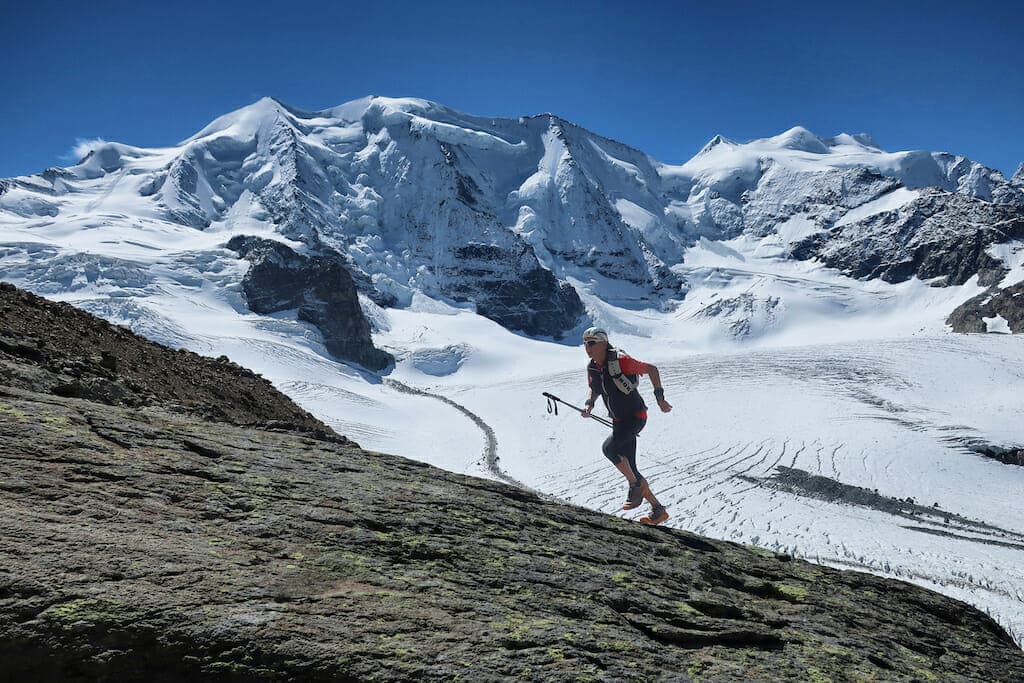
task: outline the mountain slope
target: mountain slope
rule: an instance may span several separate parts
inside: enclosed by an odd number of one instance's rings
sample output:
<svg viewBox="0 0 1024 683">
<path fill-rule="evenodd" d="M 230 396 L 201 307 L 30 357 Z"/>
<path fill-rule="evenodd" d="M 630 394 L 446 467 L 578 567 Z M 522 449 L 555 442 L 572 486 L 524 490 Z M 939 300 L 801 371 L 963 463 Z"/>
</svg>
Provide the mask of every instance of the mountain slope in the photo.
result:
<svg viewBox="0 0 1024 683">
<path fill-rule="evenodd" d="M 0 351 L 19 362 L 5 364 L 0 371 L 0 381 L 7 387 L 134 408 L 157 405 L 227 423 L 248 426 L 280 427 L 309 433 L 319 438 L 340 439 L 331 429 L 273 388 L 269 381 L 223 357 L 212 359 L 182 349 L 174 351 L 104 321 L 67 304 L 52 302 L 0 282 Z"/>
</svg>

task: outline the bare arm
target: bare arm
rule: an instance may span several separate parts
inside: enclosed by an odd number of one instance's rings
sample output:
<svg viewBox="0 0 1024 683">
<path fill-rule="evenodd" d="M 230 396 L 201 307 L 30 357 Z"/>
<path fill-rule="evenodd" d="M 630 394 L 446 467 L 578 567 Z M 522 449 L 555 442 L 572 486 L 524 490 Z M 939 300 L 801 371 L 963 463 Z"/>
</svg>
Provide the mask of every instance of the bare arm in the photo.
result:
<svg viewBox="0 0 1024 683">
<path fill-rule="evenodd" d="M 593 408 L 596 402 L 597 398 L 600 394 L 595 391 L 591 388 L 590 396 L 585 403 L 585 407 L 581 414 L 585 418 L 590 416 Z"/>
<path fill-rule="evenodd" d="M 668 413 L 672 410 L 672 406 L 665 399 L 659 371 L 655 365 L 647 363 L 647 374 L 654 388 L 654 392 L 658 405 L 662 412 Z"/>
</svg>

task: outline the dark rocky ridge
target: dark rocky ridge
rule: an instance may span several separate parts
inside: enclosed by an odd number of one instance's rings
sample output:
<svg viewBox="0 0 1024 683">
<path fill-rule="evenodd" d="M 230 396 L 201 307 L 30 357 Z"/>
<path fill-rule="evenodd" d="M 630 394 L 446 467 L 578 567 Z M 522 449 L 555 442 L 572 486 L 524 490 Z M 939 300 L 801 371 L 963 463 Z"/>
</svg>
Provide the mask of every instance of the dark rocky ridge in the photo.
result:
<svg viewBox="0 0 1024 683">
<path fill-rule="evenodd" d="M 1011 446 L 1007 447 L 982 443 L 976 443 L 969 446 L 973 451 L 979 454 L 996 460 L 1005 464 L 1024 466 L 1024 447 L 1017 447 Z"/>
<path fill-rule="evenodd" d="M 977 273 L 982 285 L 994 285 L 1006 273 L 1002 262 L 988 255 L 985 250 L 993 244 L 1024 238 L 1024 208 L 1018 205 L 992 203 L 960 194 L 934 191 L 897 210 L 885 212 L 811 236 L 793 247 L 792 256 L 798 259 L 816 258 L 828 265 L 858 279 L 880 278 L 889 283 L 903 282 L 915 276 L 921 279 L 943 278 L 936 284 L 961 285 Z"/>
<path fill-rule="evenodd" d="M 1024 333 L 1024 282 L 1003 289 L 993 287 L 957 307 L 948 317 L 947 322 L 955 332 L 970 333 L 984 333 L 988 331 L 988 327 L 984 319 L 1000 316 L 1007 321 L 1007 325 L 1012 333 Z"/>
<path fill-rule="evenodd" d="M 264 314 L 297 308 L 297 319 L 313 324 L 321 331 L 327 351 L 341 360 L 352 361 L 374 371 L 384 370 L 393 360 L 393 356 L 373 346 L 370 326 L 360 306 L 355 283 L 341 256 L 334 253 L 307 256 L 299 254 L 283 243 L 256 237 L 236 236 L 225 245 L 252 263 L 242 282 L 248 306 L 254 312 Z"/>
<path fill-rule="evenodd" d="M 510 486 L 455 474 L 304 433 L 237 426 L 287 416 L 287 399 L 278 395 L 278 409 L 240 405 L 230 423 L 201 419 L 202 405 L 180 402 L 160 373 L 135 375 L 143 407 L 116 406 L 102 395 L 76 399 L 33 390 L 29 380 L 53 376 L 59 356 L 78 360 L 84 376 L 103 376 L 104 357 L 81 353 L 79 338 L 96 330 L 124 346 L 110 350 L 119 365 L 150 351 L 143 340 L 58 304 L 45 316 L 34 297 L 3 288 L 3 326 L 18 329 L 0 355 L 0 680 L 128 681 L 383 680 L 833 680 L 1024 681 L 1024 656 L 990 618 L 964 604 L 909 584 L 824 567 L 675 530 L 658 529 L 542 499 Z M 167 350 L 167 359 L 184 359 L 178 373 L 207 372 L 195 392 L 212 397 L 209 383 L 236 386 L 237 367 Z"/>
</svg>

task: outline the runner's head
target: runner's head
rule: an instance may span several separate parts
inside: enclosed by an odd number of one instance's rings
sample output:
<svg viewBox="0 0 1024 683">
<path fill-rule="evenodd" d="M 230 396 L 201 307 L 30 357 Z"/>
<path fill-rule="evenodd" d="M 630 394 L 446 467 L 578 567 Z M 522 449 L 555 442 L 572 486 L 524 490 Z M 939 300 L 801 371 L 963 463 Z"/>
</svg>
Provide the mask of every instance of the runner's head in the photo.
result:
<svg viewBox="0 0 1024 683">
<path fill-rule="evenodd" d="M 596 353 L 602 359 L 608 346 L 608 334 L 603 328 L 595 327 L 591 327 L 583 332 L 583 341 L 587 352 L 593 359 Z"/>
</svg>

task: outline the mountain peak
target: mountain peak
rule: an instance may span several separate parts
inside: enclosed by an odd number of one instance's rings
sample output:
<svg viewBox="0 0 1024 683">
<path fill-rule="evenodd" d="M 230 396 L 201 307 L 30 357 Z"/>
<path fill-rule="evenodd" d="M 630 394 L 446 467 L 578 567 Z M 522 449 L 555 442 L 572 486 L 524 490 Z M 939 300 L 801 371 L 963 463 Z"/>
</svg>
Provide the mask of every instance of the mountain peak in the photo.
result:
<svg viewBox="0 0 1024 683">
<path fill-rule="evenodd" d="M 368 95 L 321 111 L 320 114 L 345 121 L 357 121 L 362 118 L 366 111 L 379 96 L 374 95 Z"/>
<path fill-rule="evenodd" d="M 219 117 L 197 133 L 182 142 L 184 144 L 230 131 L 247 138 L 268 121 L 301 114 L 302 113 L 272 97 L 266 96 L 250 104 L 228 113 Z"/>
<path fill-rule="evenodd" d="M 730 146 L 736 146 L 735 142 L 725 137 L 720 134 L 716 134 L 708 143 L 706 143 L 698 153 L 698 155 L 706 154 L 716 147 L 722 144 Z"/>
<path fill-rule="evenodd" d="M 801 126 L 795 126 L 780 134 L 765 141 L 775 147 L 818 154 L 824 154 L 828 152 L 828 147 L 822 139 L 807 129 Z"/>
<path fill-rule="evenodd" d="M 448 107 L 429 100 L 411 97 L 391 97 L 376 95 L 368 95 L 319 112 L 319 114 L 349 122 L 360 120 L 371 108 L 376 107 L 386 112 L 400 112 L 430 117 L 433 114 L 444 112 L 453 113 Z"/>
<path fill-rule="evenodd" d="M 857 147 L 864 149 L 881 151 L 880 146 L 875 142 L 871 136 L 866 133 L 851 134 L 845 133 L 841 133 L 833 137 L 825 139 L 824 142 L 830 147 L 848 146 Z"/>
<path fill-rule="evenodd" d="M 1019 184 L 1024 185 L 1024 162 L 1022 162 L 1013 176 L 1011 181 L 1015 184 Z"/>
</svg>

